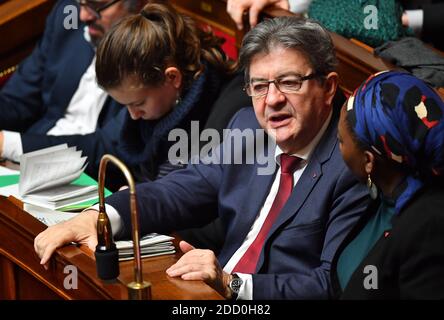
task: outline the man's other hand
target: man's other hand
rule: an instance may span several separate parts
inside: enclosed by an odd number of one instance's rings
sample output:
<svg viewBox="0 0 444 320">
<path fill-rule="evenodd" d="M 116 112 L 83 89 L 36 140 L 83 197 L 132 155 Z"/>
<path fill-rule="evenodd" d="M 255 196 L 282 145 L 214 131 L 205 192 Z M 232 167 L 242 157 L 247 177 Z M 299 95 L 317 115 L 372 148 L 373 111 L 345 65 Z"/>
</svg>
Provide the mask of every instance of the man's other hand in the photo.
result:
<svg viewBox="0 0 444 320">
<path fill-rule="evenodd" d="M 34 247 L 35 251 L 41 260 L 40 263 L 48 270 L 48 261 L 56 249 L 68 243 L 73 242 L 81 244 L 86 244 L 91 250 L 95 250 L 97 243 L 97 234 L 96 227 L 97 223 L 98 211 L 94 210 L 88 210 L 83 212 L 71 219 L 53 226 L 48 227 L 45 231 L 41 232 L 34 240 Z"/>
<path fill-rule="evenodd" d="M 228 0 L 226 9 L 229 14 L 236 24 L 238 29 L 241 30 L 243 29 L 243 20 L 242 18 L 245 11 L 249 11 L 249 22 L 251 27 L 257 26 L 259 13 L 266 7 L 272 5 L 276 6 L 285 10 L 289 10 L 289 0 Z"/>
<path fill-rule="evenodd" d="M 228 287 L 228 284 L 231 278 L 231 275 L 224 272 L 220 266 L 214 252 L 210 250 L 197 249 L 185 241 L 181 241 L 179 245 L 184 254 L 173 266 L 166 270 L 169 277 L 180 277 L 184 280 L 200 280 L 205 282 L 220 294 L 226 298 L 231 298 L 231 292 Z"/>
</svg>

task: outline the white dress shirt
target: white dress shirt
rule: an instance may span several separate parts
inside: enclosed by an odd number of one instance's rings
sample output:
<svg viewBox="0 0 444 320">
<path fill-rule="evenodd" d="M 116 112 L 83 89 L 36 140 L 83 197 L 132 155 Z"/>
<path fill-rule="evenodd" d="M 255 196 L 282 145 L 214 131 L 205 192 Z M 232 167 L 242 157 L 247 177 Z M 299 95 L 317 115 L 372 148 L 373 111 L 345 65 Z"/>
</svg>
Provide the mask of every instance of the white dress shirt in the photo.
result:
<svg viewBox="0 0 444 320">
<path fill-rule="evenodd" d="M 303 13 L 307 12 L 310 4 L 311 4 L 312 0 L 289 0 L 289 8 L 291 12 L 298 13 Z"/>
<path fill-rule="evenodd" d="M 277 194 L 280 180 L 280 167 L 279 168 L 276 173 L 273 184 L 257 217 L 243 243 L 223 268 L 224 272 L 231 273 L 234 268 L 248 248 L 257 236 L 271 208 L 273 202 Z M 293 186 L 295 186 L 305 169 L 312 153 L 321 139 L 327 128 L 332 116 L 332 112 L 330 112 L 329 116 L 316 136 L 309 144 L 302 149 L 292 155 L 303 159 L 298 169 L 293 174 Z M 243 282 L 238 295 L 238 300 L 253 300 L 253 287 L 252 274 L 247 274 L 237 273 Z M 122 225 L 121 219 L 116 209 L 109 205 L 106 205 L 107 214 L 110 220 L 113 235 L 119 234 Z M 280 156 L 283 152 L 277 145 L 275 152 L 275 160 L 278 166 L 280 166 Z M 98 210 L 98 204 L 90 209 Z"/>
<path fill-rule="evenodd" d="M 47 135 L 59 135 L 86 134 L 93 133 L 96 129 L 99 116 L 107 97 L 107 93 L 99 87 L 96 81 L 95 65 L 96 59 L 95 56 L 90 65 L 80 80 L 79 86 L 72 98 L 63 118 L 60 118 L 56 123 L 54 127 L 47 132 Z"/>
<path fill-rule="evenodd" d="M 53 128 L 48 131 L 46 135 L 63 135 L 88 134 L 95 131 L 100 113 L 107 97 L 107 93 L 100 88 L 96 82 L 95 63 L 96 59 L 95 56 L 90 65 L 80 80 L 79 85 L 70 102 L 66 110 L 64 117 L 58 120 Z M 2 156 L 11 160 L 18 162 L 23 152 L 23 148 L 20 133 L 11 131 L 3 130 L 4 138 Z M 90 42 L 88 32 L 85 33 L 85 39 Z"/>
</svg>

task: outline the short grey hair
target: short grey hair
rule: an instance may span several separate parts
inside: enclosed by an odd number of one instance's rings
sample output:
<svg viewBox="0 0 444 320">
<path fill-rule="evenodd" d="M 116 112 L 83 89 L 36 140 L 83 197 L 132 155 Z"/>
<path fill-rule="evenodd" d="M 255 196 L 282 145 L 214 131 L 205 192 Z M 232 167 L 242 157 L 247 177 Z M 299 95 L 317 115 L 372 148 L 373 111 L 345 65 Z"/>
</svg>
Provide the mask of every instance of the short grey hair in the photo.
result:
<svg viewBox="0 0 444 320">
<path fill-rule="evenodd" d="M 246 34 L 243 40 L 239 55 L 239 60 L 240 64 L 245 70 L 245 81 L 249 82 L 249 69 L 252 59 L 259 54 L 267 54 L 279 47 L 299 50 L 306 55 L 310 62 L 314 72 L 320 75 L 326 75 L 336 69 L 337 63 L 334 46 L 331 38 L 328 32 L 324 27 L 314 20 L 301 18 L 292 16 L 294 17 L 279 17 L 272 19 L 268 19 L 260 23 Z"/>
</svg>

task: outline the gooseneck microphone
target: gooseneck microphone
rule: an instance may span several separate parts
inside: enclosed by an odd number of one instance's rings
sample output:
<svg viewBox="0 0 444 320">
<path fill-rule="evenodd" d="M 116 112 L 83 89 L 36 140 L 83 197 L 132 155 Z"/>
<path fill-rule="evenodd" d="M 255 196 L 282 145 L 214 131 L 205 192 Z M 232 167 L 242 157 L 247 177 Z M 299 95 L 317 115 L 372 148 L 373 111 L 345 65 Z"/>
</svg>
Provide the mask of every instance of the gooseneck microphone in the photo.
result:
<svg viewBox="0 0 444 320">
<path fill-rule="evenodd" d="M 98 189 L 99 195 L 99 214 L 97 224 L 97 228 L 98 244 L 95 252 L 97 273 L 99 278 L 105 280 L 111 280 L 119 277 L 119 266 L 118 251 L 114 242 L 110 222 L 105 210 L 104 191 L 105 172 L 107 163 L 111 162 L 121 170 L 127 180 L 129 188 L 130 200 L 131 220 L 134 260 L 134 281 L 127 284 L 128 298 L 132 300 L 142 300 L 151 299 L 151 284 L 143 279 L 142 263 L 140 250 L 139 217 L 137 209 L 135 182 L 130 172 L 123 162 L 111 155 L 107 154 L 102 157 L 99 169 Z"/>
</svg>

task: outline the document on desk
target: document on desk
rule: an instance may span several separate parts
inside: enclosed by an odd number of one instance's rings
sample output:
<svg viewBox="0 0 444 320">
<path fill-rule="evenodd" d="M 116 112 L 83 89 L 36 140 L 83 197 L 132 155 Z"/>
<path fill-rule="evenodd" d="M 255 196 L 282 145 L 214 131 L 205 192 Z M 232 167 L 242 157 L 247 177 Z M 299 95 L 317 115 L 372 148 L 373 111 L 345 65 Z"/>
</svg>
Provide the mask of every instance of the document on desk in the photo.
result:
<svg viewBox="0 0 444 320">
<path fill-rule="evenodd" d="M 75 213 L 69 212 L 62 212 L 41 207 L 30 204 L 24 203 L 24 210 L 40 221 L 47 226 L 51 226 L 65 221 L 70 219 L 74 217 L 80 213 L 74 212 Z"/>
<path fill-rule="evenodd" d="M 162 255 L 175 254 L 175 249 L 172 241 L 174 238 L 169 236 L 155 233 L 151 233 L 144 236 L 140 239 L 140 249 L 142 258 L 158 256 Z M 116 241 L 116 246 L 118 250 L 119 254 L 119 261 L 124 261 L 133 259 L 134 257 L 133 241 L 130 240 L 126 241 Z"/>
<path fill-rule="evenodd" d="M 86 176 L 83 172 L 86 166 L 86 157 L 82 157 L 81 151 L 77 151 L 75 147 L 68 147 L 67 144 L 60 145 L 31 152 L 22 155 L 20 161 L 20 170 L 19 177 L 12 175 L 1 176 L 2 180 L 0 191 L 0 195 L 9 196 L 11 195 L 27 203 L 51 209 L 59 209 L 64 210 L 64 208 L 81 209 L 95 203 L 98 197 L 97 184 L 94 180 Z M 18 183 L 13 179 L 18 178 Z M 109 196 L 110 192 L 104 192 Z"/>
<path fill-rule="evenodd" d="M 56 146 L 39 150 L 21 155 L 20 161 L 20 170 L 19 193 L 22 197 L 33 192 L 69 183 L 76 179 L 81 175 L 85 168 L 86 157 L 81 157 L 81 151 L 77 151 L 75 147 L 68 148 L 67 144 Z"/>
</svg>

